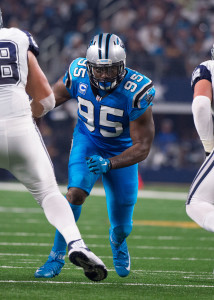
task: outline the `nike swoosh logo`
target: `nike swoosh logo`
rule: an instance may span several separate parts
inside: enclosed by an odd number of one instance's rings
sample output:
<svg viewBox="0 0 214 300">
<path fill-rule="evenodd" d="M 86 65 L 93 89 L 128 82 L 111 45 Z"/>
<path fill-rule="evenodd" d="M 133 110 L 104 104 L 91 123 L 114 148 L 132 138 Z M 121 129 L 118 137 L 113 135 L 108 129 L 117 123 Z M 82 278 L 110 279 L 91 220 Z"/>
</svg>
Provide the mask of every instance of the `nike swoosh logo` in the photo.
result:
<svg viewBox="0 0 214 300">
<path fill-rule="evenodd" d="M 130 271 L 130 254 L 129 257 L 129 263 L 128 267 L 125 267 L 127 271 Z"/>
</svg>

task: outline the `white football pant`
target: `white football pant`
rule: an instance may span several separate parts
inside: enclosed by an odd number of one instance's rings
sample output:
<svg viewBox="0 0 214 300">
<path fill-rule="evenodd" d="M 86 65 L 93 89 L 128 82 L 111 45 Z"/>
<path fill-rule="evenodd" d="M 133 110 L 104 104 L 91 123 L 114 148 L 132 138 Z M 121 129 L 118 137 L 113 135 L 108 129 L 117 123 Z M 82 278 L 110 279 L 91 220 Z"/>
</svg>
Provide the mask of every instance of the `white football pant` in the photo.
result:
<svg viewBox="0 0 214 300">
<path fill-rule="evenodd" d="M 214 152 L 212 152 L 207 158 L 199 170 L 192 184 L 189 192 L 188 199 L 186 205 L 186 211 L 189 217 L 193 220 L 200 226 L 208 231 L 214 232 Z"/>
<path fill-rule="evenodd" d="M 73 240 L 82 238 L 76 225 L 72 211 L 65 197 L 60 192 L 55 177 L 52 164 L 38 129 L 33 121 L 31 116 L 23 116 L 18 118 L 13 118 L 5 120 L 0 120 L 0 168 L 3 168 L 11 172 L 30 192 L 36 200 L 43 208 L 46 216 L 50 223 L 57 228 L 64 237 L 67 243 Z"/>
</svg>

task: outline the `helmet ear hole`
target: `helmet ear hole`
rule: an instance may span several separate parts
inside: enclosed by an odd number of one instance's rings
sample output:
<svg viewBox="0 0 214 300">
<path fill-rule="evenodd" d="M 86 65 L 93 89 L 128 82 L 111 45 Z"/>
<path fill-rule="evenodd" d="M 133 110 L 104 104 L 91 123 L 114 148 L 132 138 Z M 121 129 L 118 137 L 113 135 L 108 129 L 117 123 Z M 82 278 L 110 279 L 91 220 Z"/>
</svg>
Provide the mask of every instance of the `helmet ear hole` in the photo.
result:
<svg viewBox="0 0 214 300">
<path fill-rule="evenodd" d="M 87 62 L 87 68 L 90 81 L 92 85 L 99 89 L 107 90 L 109 91 L 116 88 L 125 76 L 126 54 L 124 45 L 122 41 L 119 37 L 114 34 L 103 33 L 98 35 L 97 35 L 91 40 L 87 50 L 86 56 Z M 95 72 L 96 69 L 99 72 Z M 104 77 L 104 73 L 106 74 Z"/>
</svg>

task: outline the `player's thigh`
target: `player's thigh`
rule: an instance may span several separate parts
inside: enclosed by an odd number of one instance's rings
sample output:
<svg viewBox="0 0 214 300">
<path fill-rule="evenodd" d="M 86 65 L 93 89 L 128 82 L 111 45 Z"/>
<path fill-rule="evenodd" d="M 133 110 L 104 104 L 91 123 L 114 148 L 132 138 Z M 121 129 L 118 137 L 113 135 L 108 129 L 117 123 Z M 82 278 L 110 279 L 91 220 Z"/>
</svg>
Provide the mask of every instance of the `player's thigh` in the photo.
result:
<svg viewBox="0 0 214 300">
<path fill-rule="evenodd" d="M 199 170 L 195 178 L 194 179 L 190 189 L 188 197 L 187 204 L 201 202 L 201 201 L 206 202 L 208 202 L 214 204 L 214 183 L 213 185 L 214 179 L 214 152 L 213 154 L 208 157 L 208 158 L 203 164 Z"/>
<path fill-rule="evenodd" d="M 14 176 L 27 187 L 27 188 L 33 195 L 39 201 L 43 199 L 48 193 L 53 192 L 58 189 L 56 182 L 52 163 L 49 156 L 46 148 L 39 132 L 37 128 L 33 126 L 29 125 L 29 128 L 25 130 L 25 129 L 19 131 L 19 135 L 12 135 L 12 134 L 8 136 L 8 142 L 10 165 L 9 169 Z"/>
<path fill-rule="evenodd" d="M 137 200 L 138 186 L 138 164 L 132 166 L 124 168 L 112 170 L 103 176 L 103 182 L 106 194 L 107 208 L 110 221 L 112 224 L 112 222 L 120 224 L 127 224 L 131 222 L 134 208 L 134 206 Z"/>
<path fill-rule="evenodd" d="M 72 144 L 69 160 L 68 169 L 69 178 L 68 179 L 68 188 L 72 187 L 76 187 L 82 189 L 88 193 L 89 194 L 96 181 L 99 177 L 100 176 L 90 172 L 87 166 L 86 162 L 86 158 L 90 156 L 98 153 L 97 147 L 94 144 L 88 137 L 80 133 L 75 135 L 73 139 Z"/>
</svg>

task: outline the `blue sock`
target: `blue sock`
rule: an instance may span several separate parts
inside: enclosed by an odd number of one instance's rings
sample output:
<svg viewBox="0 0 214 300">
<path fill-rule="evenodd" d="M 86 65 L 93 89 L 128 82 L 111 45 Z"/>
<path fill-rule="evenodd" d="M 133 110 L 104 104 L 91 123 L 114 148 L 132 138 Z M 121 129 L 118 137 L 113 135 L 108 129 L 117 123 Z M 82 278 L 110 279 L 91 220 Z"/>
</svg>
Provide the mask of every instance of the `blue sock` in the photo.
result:
<svg viewBox="0 0 214 300">
<path fill-rule="evenodd" d="M 126 225 L 121 225 L 114 228 L 113 229 L 111 234 L 112 236 L 113 241 L 114 241 L 119 244 L 123 242 L 126 237 L 128 237 L 132 230 L 132 225 L 124 224 Z"/>
<path fill-rule="evenodd" d="M 53 252 L 58 252 L 56 253 L 65 255 L 66 253 L 66 249 L 67 245 L 65 240 L 64 238 L 58 230 L 56 230 L 54 242 L 52 249 Z M 73 212 L 76 223 L 77 222 L 79 218 L 81 213 L 82 205 L 75 205 L 68 202 Z"/>
</svg>

